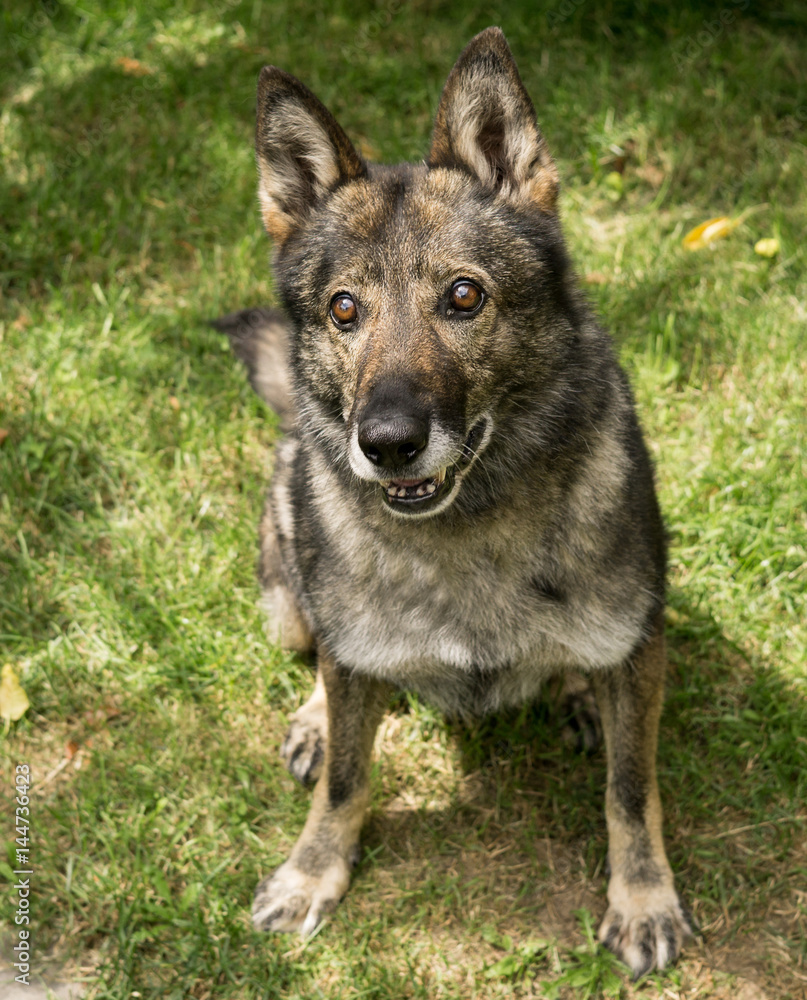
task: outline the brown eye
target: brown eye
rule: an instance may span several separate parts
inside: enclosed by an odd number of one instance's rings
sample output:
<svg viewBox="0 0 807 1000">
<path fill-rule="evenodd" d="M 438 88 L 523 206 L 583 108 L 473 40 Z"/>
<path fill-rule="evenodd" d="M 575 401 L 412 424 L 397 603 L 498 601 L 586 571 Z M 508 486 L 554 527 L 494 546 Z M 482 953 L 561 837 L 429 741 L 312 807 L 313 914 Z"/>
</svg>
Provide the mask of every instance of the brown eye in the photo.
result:
<svg viewBox="0 0 807 1000">
<path fill-rule="evenodd" d="M 357 316 L 357 308 L 354 300 L 349 294 L 343 293 L 337 293 L 331 301 L 330 310 L 330 315 L 334 322 L 341 326 L 354 322 Z"/>
<path fill-rule="evenodd" d="M 461 280 L 454 283 L 449 294 L 450 308 L 461 312 L 472 313 L 480 308 L 484 300 L 484 295 L 481 289 L 471 281 Z"/>
</svg>

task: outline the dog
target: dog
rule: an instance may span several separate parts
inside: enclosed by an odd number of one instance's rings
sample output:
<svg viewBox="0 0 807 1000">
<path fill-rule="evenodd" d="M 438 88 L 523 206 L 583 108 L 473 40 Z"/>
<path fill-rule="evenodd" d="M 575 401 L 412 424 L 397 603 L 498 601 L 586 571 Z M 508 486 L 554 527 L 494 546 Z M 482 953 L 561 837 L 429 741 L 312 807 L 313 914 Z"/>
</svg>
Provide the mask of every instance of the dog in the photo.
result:
<svg viewBox="0 0 807 1000">
<path fill-rule="evenodd" d="M 257 392 L 278 412 L 286 435 L 277 448 L 273 481 L 261 524 L 260 580 L 272 640 L 291 650 L 316 652 L 318 667 L 313 695 L 294 715 L 281 752 L 293 776 L 315 786 L 307 822 L 289 858 L 257 887 L 252 909 L 256 929 L 310 934 L 347 892 L 367 803 L 372 743 L 392 690 L 411 689 L 452 716 L 477 716 L 530 701 L 558 673 L 584 677 L 596 695 L 607 752 L 608 905 L 598 936 L 638 977 L 675 960 L 692 929 L 665 854 L 656 770 L 657 737 L 666 668 L 664 642 L 665 536 L 649 460 L 628 382 L 575 280 L 558 219 L 558 174 L 502 31 L 491 27 L 470 41 L 448 77 L 437 110 L 428 160 L 419 165 L 366 165 L 332 115 L 300 81 L 276 67 L 263 68 L 258 85 L 256 146 L 262 219 L 273 243 L 274 269 L 283 311 L 248 310 L 219 319 Z"/>
</svg>

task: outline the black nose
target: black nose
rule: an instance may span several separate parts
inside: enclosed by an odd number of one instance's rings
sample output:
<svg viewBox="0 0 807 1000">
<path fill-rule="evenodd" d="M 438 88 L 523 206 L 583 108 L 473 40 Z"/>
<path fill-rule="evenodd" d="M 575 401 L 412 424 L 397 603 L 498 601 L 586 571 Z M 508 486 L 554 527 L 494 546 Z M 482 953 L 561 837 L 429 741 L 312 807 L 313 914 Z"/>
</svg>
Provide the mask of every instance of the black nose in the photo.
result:
<svg viewBox="0 0 807 1000">
<path fill-rule="evenodd" d="M 424 450 L 428 442 L 428 427 L 425 421 L 417 417 L 405 415 L 396 415 L 389 417 L 372 417 L 362 420 L 358 428 L 358 443 L 365 456 L 376 465 L 387 468 L 399 467 L 412 461 L 418 454 Z"/>
</svg>

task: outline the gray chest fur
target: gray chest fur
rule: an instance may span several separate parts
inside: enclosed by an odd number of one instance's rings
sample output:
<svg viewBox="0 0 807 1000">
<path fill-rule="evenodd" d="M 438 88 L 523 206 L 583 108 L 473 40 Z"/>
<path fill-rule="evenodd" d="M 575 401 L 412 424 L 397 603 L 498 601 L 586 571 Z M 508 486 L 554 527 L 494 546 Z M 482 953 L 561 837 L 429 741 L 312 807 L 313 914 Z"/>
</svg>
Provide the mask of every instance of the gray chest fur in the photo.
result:
<svg viewBox="0 0 807 1000">
<path fill-rule="evenodd" d="M 448 712 L 475 714 L 533 698 L 546 677 L 564 668 L 591 669 L 622 662 L 638 642 L 652 599 L 626 574 L 604 574 L 599 567 L 598 537 L 581 525 L 559 547 L 556 530 L 549 530 L 548 518 L 524 500 L 488 516 L 471 527 L 455 526 L 450 530 L 438 519 L 412 524 L 395 521 L 384 511 L 370 517 L 340 499 L 338 485 L 322 475 L 313 502 L 321 534 L 305 597 L 319 635 L 341 663 L 419 693 Z M 561 581 L 558 589 L 541 586 L 545 580 Z"/>
</svg>

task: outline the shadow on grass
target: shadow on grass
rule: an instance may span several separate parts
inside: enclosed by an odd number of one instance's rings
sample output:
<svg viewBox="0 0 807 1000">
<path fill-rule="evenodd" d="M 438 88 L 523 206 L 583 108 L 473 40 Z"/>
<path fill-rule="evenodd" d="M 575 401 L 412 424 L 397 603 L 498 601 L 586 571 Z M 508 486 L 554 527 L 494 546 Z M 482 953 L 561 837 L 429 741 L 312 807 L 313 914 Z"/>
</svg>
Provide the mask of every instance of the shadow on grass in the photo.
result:
<svg viewBox="0 0 807 1000">
<path fill-rule="evenodd" d="M 797 890 L 807 875 L 805 839 L 807 788 L 807 700 L 773 670 L 753 666 L 707 612 L 687 606 L 681 594 L 674 594 L 668 636 L 670 671 L 659 746 L 659 774 L 668 851 L 679 887 L 704 932 L 706 960 L 715 968 L 763 981 L 771 975 L 783 990 L 798 985 L 790 973 L 805 953 L 803 907 Z M 396 887 L 416 910 L 437 897 L 457 900 L 444 905 L 459 922 L 470 907 L 534 934 L 574 931 L 573 911 L 584 904 L 596 914 L 603 912 L 607 842 L 603 810 L 605 767 L 603 750 L 588 757 L 563 744 L 564 725 L 542 703 L 451 730 L 464 775 L 447 806 L 375 811 L 364 839 L 373 862 L 363 880 L 372 882 L 388 864 Z M 783 960 L 771 971 L 770 936 L 780 941 Z"/>
</svg>

